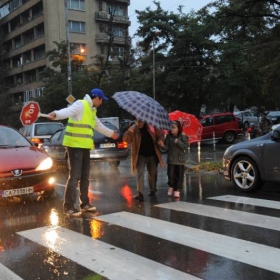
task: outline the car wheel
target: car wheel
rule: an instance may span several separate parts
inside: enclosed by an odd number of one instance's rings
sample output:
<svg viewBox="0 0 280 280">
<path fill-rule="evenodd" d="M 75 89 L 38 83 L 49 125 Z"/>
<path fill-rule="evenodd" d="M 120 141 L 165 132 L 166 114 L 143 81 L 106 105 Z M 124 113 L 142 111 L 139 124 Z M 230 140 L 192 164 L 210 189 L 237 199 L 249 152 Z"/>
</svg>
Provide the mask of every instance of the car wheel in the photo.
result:
<svg viewBox="0 0 280 280">
<path fill-rule="evenodd" d="M 240 157 L 233 162 L 231 170 L 231 174 L 232 180 L 236 188 L 244 192 L 250 192 L 258 190 L 263 186 L 263 182 L 262 182 L 260 177 L 258 168 L 254 161 L 251 159 L 247 157 Z"/>
<path fill-rule="evenodd" d="M 236 136 L 234 132 L 230 131 L 229 131 L 225 133 L 223 137 L 224 142 L 230 144 L 232 144 L 235 140 Z"/>
<path fill-rule="evenodd" d="M 118 167 L 120 163 L 120 161 L 111 161 L 113 162 L 109 162 L 109 165 L 112 167 Z"/>
</svg>

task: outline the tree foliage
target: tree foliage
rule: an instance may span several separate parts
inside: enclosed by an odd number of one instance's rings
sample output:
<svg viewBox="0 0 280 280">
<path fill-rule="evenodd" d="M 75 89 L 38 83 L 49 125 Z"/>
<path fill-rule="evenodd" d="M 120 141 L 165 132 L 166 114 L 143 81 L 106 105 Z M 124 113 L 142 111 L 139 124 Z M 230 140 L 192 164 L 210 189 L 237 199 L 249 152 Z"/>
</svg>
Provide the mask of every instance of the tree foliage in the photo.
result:
<svg viewBox="0 0 280 280">
<path fill-rule="evenodd" d="M 154 1 L 155 9 L 149 7 L 142 11 L 136 11 L 140 25 L 136 33 L 141 39 L 138 44 L 147 55 L 142 55 L 138 63 L 139 67 L 133 71 L 145 77 L 134 78 L 131 82 L 136 88 L 140 83 L 140 88 L 150 95 L 152 91 L 151 67 L 152 63 L 153 50 L 155 51 L 156 69 L 156 84 L 157 100 L 165 106 L 169 111 L 178 109 L 199 115 L 201 105 L 206 105 L 208 111 L 218 110 L 223 111 L 232 111 L 236 105 L 240 110 L 256 105 L 260 110 L 267 109 L 275 109 L 280 107 L 279 90 L 277 75 L 280 66 L 279 51 L 280 46 L 279 33 L 280 5 L 279 1 L 259 0 L 216 0 L 195 13 L 191 12 L 187 14 L 182 13 L 182 7 L 178 6 L 178 14 L 161 9 L 160 2 Z"/>
</svg>

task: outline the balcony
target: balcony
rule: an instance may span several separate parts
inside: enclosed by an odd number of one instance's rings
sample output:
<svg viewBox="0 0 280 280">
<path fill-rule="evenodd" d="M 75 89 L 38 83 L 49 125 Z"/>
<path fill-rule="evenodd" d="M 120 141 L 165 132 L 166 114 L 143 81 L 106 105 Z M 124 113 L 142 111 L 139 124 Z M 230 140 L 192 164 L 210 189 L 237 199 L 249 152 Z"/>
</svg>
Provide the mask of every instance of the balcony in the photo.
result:
<svg viewBox="0 0 280 280">
<path fill-rule="evenodd" d="M 96 34 L 96 39 L 95 37 L 96 43 L 108 43 L 109 41 L 109 35 L 106 33 L 100 33 Z M 114 42 L 116 44 L 125 44 L 125 38 L 123 37 L 114 37 L 113 43 Z"/>
<path fill-rule="evenodd" d="M 110 14 L 106 12 L 95 12 L 95 19 L 99 21 L 109 22 L 110 18 Z M 116 23 L 124 24 L 129 25 L 132 23 L 129 21 L 129 17 L 125 16 L 123 16 L 115 15 L 113 18 L 113 22 Z"/>
<path fill-rule="evenodd" d="M 128 5 L 130 5 L 130 0 L 108 0 L 105 2 L 113 2 L 116 3 L 114 2 L 124 3 Z"/>
</svg>

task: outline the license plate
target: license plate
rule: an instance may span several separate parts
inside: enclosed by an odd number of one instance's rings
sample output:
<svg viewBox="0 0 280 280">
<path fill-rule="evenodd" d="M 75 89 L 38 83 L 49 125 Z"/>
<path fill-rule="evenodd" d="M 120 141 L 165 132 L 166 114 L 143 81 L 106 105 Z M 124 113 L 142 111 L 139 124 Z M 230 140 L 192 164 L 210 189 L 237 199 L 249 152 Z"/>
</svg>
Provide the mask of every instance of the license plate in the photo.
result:
<svg viewBox="0 0 280 280">
<path fill-rule="evenodd" d="M 114 143 L 103 143 L 105 144 L 100 144 L 100 148 L 112 148 L 116 147 L 116 144 Z"/>
<path fill-rule="evenodd" d="M 33 187 L 26 187 L 28 188 L 13 189 L 7 190 L 3 190 L 2 193 L 2 197 L 9 197 L 23 195 L 33 193 L 34 191 Z"/>
</svg>

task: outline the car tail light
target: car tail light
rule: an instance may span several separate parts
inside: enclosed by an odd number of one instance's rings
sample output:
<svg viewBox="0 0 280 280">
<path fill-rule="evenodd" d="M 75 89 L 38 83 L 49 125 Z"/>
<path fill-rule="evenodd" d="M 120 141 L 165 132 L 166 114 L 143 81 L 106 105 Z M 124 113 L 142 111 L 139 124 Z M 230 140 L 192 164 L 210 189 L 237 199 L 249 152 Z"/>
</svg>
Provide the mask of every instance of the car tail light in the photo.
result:
<svg viewBox="0 0 280 280">
<path fill-rule="evenodd" d="M 128 146 L 127 142 L 118 142 L 117 145 L 118 150 L 119 149 L 123 149 L 128 148 Z"/>
<path fill-rule="evenodd" d="M 40 144 L 41 143 L 41 139 L 37 138 L 32 138 L 29 140 L 33 143 L 37 143 Z"/>
</svg>

